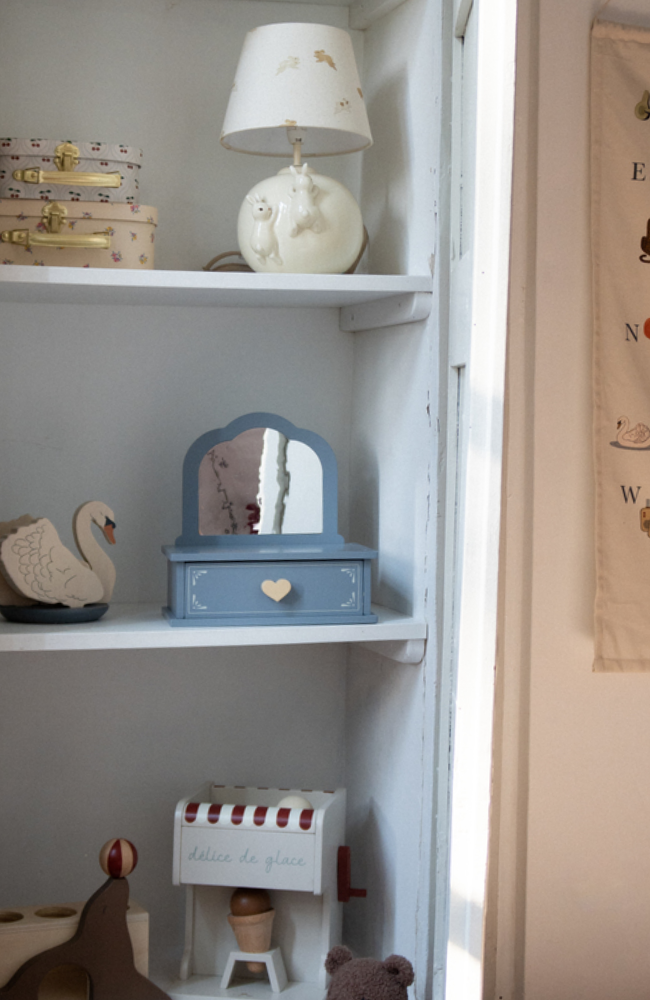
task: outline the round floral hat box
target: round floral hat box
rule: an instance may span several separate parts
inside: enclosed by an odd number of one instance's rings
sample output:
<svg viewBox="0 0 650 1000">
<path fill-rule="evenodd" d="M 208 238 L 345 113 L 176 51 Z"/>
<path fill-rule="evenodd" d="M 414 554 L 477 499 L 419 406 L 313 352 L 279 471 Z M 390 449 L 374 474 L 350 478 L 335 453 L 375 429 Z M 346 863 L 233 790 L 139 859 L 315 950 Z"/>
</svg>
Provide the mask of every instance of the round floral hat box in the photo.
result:
<svg viewBox="0 0 650 1000">
<path fill-rule="evenodd" d="M 36 265 L 99 268 L 153 269 L 157 208 L 136 204 L 102 204 L 87 201 L 67 202 L 2 199 L 0 203 L 0 264 Z"/>
</svg>

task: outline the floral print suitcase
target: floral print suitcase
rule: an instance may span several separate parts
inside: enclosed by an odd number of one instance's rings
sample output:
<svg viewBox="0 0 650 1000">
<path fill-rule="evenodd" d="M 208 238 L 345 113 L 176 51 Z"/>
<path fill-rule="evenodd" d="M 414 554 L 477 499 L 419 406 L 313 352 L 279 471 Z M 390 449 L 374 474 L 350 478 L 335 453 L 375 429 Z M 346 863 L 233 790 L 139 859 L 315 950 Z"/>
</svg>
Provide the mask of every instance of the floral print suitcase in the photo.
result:
<svg viewBox="0 0 650 1000">
<path fill-rule="evenodd" d="M 154 265 L 154 244 L 157 221 L 157 208 L 135 204 L 102 204 L 87 201 L 67 202 L 2 199 L 0 203 L 0 264 L 114 268 L 152 269 Z"/>
<path fill-rule="evenodd" d="M 117 203 L 137 203 L 142 155 L 142 149 L 126 145 L 49 139 L 0 138 L 0 198 L 69 201 L 93 201 Z"/>
</svg>

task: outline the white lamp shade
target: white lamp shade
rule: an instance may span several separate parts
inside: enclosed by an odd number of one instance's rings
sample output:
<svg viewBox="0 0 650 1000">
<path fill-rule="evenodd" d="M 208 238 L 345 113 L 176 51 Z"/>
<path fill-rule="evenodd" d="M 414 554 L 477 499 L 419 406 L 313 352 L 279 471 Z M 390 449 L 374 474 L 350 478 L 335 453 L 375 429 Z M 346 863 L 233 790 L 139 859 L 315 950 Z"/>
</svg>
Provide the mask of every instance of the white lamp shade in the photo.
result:
<svg viewBox="0 0 650 1000">
<path fill-rule="evenodd" d="M 372 138 L 350 36 L 342 29 L 317 24 L 283 23 L 262 26 L 248 33 L 244 42 L 222 130 L 221 141 L 226 148 L 242 152 L 286 157 L 291 155 L 295 129 L 302 138 L 302 152 L 306 157 L 356 152 L 371 145 Z"/>
</svg>

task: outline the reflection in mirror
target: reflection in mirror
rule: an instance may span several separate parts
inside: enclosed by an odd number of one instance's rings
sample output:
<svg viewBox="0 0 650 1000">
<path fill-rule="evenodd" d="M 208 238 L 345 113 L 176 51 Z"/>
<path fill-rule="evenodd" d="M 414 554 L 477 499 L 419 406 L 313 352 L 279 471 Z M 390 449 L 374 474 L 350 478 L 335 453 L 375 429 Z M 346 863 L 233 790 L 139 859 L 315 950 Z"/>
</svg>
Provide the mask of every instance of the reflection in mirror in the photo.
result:
<svg viewBox="0 0 650 1000">
<path fill-rule="evenodd" d="M 321 463 L 315 452 L 302 442 L 288 439 L 276 430 L 264 427 L 248 429 L 231 440 L 216 445 L 205 454 L 199 466 L 199 533 L 203 535 L 270 534 L 320 534 L 323 530 L 323 476 Z"/>
</svg>

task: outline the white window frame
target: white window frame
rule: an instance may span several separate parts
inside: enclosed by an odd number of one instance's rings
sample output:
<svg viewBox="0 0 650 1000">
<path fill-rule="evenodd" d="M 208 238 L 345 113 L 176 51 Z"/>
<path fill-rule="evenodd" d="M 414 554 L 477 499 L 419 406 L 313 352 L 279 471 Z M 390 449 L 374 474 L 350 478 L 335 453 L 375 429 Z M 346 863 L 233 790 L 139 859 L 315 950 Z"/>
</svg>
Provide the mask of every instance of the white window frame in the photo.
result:
<svg viewBox="0 0 650 1000">
<path fill-rule="evenodd" d="M 483 996 L 484 940 L 491 791 L 493 714 L 497 631 L 497 605 L 502 477 L 504 399 L 512 184 L 517 0 L 453 0 L 452 107 L 450 219 L 450 300 L 445 383 L 442 388 L 447 400 L 445 529 L 441 571 L 443 592 L 438 761 L 433 990 L 434 1000 L 479 1000 Z M 463 140 L 474 142 L 473 231 L 463 234 L 463 254 L 459 255 L 461 188 L 469 179 L 460 175 L 463 152 L 460 136 L 462 122 L 472 121 L 473 135 Z M 463 40 L 470 17 L 476 18 L 476 61 L 470 68 L 475 106 L 469 116 L 461 98 L 467 65 L 463 63 Z"/>
</svg>

